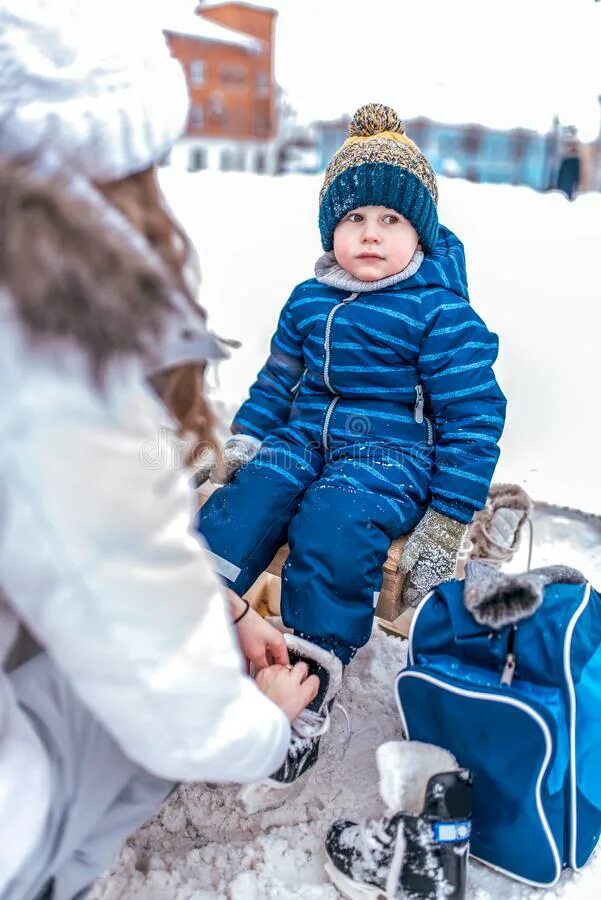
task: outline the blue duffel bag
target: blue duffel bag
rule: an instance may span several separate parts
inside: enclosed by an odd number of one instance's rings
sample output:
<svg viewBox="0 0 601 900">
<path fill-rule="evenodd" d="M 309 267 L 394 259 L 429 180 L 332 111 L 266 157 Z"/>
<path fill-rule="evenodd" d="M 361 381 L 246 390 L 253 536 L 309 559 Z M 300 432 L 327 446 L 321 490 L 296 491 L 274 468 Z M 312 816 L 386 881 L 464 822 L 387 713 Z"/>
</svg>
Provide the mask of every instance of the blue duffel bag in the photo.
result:
<svg viewBox="0 0 601 900">
<path fill-rule="evenodd" d="M 564 867 L 581 868 L 592 854 L 601 833 L 601 597 L 576 570 L 554 566 L 520 575 L 506 575 L 486 564 L 474 562 L 467 565 L 465 581 L 445 582 L 429 594 L 418 607 L 411 626 L 408 665 L 397 677 L 396 694 L 405 737 L 442 746 L 453 753 L 461 765 L 472 770 L 474 782 L 471 855 L 506 874 L 538 887 L 555 885 Z"/>
</svg>

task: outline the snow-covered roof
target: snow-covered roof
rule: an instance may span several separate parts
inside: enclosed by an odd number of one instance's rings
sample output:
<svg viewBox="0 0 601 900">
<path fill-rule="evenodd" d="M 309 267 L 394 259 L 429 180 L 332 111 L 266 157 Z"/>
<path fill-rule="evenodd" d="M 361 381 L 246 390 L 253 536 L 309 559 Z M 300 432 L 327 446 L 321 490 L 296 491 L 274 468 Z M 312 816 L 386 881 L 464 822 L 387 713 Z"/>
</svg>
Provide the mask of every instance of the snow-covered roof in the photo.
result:
<svg viewBox="0 0 601 900">
<path fill-rule="evenodd" d="M 209 8 L 227 5 L 230 3 L 235 3 L 235 4 L 274 13 L 277 11 L 272 8 L 260 3 L 249 2 L 249 0 L 200 0 L 199 7 L 202 8 Z"/>
<path fill-rule="evenodd" d="M 163 30 L 172 33 L 203 39 L 209 41 L 234 45 L 255 53 L 262 51 L 262 42 L 258 39 L 247 34 L 208 20 L 194 12 L 194 0 L 169 0 L 168 6 L 162 17 L 161 23 Z"/>
</svg>

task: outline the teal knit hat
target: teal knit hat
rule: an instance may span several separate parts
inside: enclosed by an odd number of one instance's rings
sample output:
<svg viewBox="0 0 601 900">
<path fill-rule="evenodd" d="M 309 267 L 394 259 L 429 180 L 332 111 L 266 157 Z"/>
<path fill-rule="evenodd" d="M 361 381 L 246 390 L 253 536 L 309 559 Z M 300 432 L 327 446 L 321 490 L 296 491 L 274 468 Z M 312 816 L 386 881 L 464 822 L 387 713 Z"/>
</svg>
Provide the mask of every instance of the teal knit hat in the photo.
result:
<svg viewBox="0 0 601 900">
<path fill-rule="evenodd" d="M 392 108 L 378 104 L 368 104 L 357 110 L 349 127 L 349 136 L 328 166 L 320 195 L 319 224 L 323 248 L 327 251 L 332 249 L 334 231 L 339 221 L 351 210 L 365 206 L 384 206 L 397 211 L 411 223 L 417 232 L 425 252 L 430 252 L 436 243 L 438 232 L 438 219 L 437 208 L 438 194 L 436 178 L 432 167 L 416 145 L 405 134 L 405 126 Z"/>
</svg>

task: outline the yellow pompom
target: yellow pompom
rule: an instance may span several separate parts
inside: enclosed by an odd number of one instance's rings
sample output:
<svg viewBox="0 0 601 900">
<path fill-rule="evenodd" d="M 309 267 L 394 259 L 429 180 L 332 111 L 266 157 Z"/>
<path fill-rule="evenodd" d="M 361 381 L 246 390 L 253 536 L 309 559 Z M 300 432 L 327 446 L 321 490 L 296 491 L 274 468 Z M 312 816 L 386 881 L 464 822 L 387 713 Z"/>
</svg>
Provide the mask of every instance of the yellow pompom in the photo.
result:
<svg viewBox="0 0 601 900">
<path fill-rule="evenodd" d="M 376 135 L 382 132 L 405 134 L 405 125 L 392 108 L 381 104 L 371 103 L 363 106 L 356 111 L 349 126 L 348 133 L 350 137 L 368 137 Z"/>
</svg>

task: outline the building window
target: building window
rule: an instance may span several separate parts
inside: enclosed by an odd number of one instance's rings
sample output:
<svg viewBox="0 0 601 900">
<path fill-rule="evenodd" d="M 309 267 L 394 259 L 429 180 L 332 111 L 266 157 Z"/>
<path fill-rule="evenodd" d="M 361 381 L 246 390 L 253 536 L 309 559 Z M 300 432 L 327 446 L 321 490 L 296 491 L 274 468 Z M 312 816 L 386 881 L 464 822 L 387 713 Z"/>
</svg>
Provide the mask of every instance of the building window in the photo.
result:
<svg viewBox="0 0 601 900">
<path fill-rule="evenodd" d="M 206 150 L 200 147 L 196 147 L 191 150 L 189 157 L 188 170 L 191 172 L 195 172 L 206 168 L 207 164 L 207 157 Z"/>
<path fill-rule="evenodd" d="M 462 149 L 467 156 L 473 157 L 477 157 L 480 153 L 482 141 L 482 134 L 481 129 L 474 127 L 468 127 L 464 132 L 462 138 Z"/>
<path fill-rule="evenodd" d="M 206 75 L 205 70 L 205 62 L 202 60 L 193 60 L 190 64 L 190 81 L 193 86 L 198 86 L 204 84 Z"/>
<path fill-rule="evenodd" d="M 220 67 L 219 72 L 221 82 L 226 85 L 231 86 L 242 86 L 246 83 L 247 77 L 247 70 L 244 66 L 227 64 L 223 63 Z"/>
<path fill-rule="evenodd" d="M 255 171 L 259 174 L 263 174 L 266 170 L 266 154 L 262 151 L 257 151 L 255 158 Z"/>
<path fill-rule="evenodd" d="M 268 134 L 269 126 L 269 121 L 268 116 L 263 113 L 258 113 L 255 118 L 255 133 L 259 136 L 265 136 Z"/>
<path fill-rule="evenodd" d="M 228 172 L 233 170 L 234 166 L 234 161 L 232 151 L 228 149 L 222 149 L 220 156 L 220 167 L 222 171 Z"/>
<path fill-rule="evenodd" d="M 269 74 L 263 71 L 259 71 L 256 76 L 256 85 L 257 93 L 259 97 L 263 97 L 268 96 L 269 92 L 269 87 L 270 83 Z"/>
<path fill-rule="evenodd" d="M 521 130 L 514 130 L 510 137 L 510 149 L 511 159 L 517 163 L 522 163 L 527 156 L 529 149 L 529 135 Z"/>
<path fill-rule="evenodd" d="M 225 117 L 225 110 L 223 100 L 220 94 L 216 91 L 211 94 L 209 101 L 209 110 L 211 117 L 215 120 L 222 121 Z"/>
<path fill-rule="evenodd" d="M 194 129 L 199 129 L 203 128 L 204 124 L 204 108 L 200 105 L 196 104 L 192 104 L 190 108 L 190 116 L 189 120 L 190 126 Z"/>
</svg>

